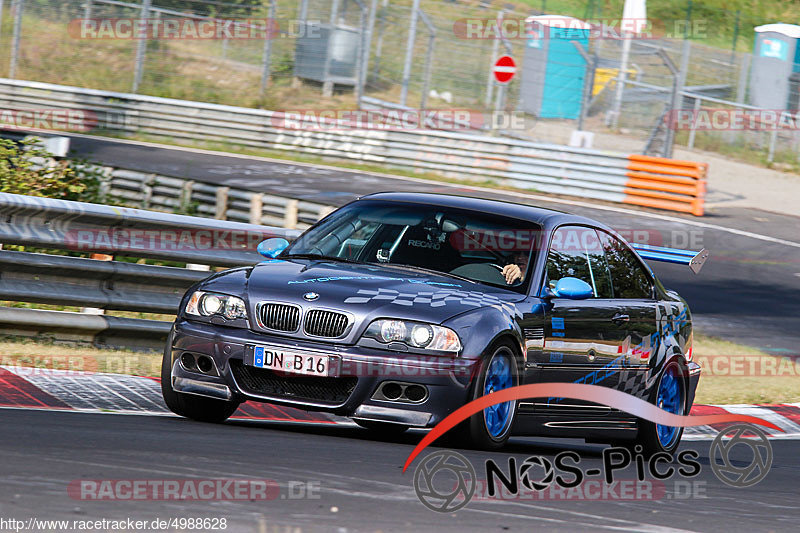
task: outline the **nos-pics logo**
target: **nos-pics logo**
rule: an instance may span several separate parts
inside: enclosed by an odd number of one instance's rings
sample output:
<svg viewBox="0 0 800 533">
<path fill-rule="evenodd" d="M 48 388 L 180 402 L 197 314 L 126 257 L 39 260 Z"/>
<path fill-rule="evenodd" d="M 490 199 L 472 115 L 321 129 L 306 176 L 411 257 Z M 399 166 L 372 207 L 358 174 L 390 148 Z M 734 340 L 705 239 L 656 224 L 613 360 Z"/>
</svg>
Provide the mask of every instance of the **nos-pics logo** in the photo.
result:
<svg viewBox="0 0 800 533">
<path fill-rule="evenodd" d="M 736 424 L 720 431 L 711 444 L 709 451 L 709 460 L 712 471 L 718 479 L 727 485 L 738 488 L 745 488 L 757 484 L 767 476 L 773 462 L 773 451 L 767 436 L 758 428 L 750 424 Z M 428 455 L 419 463 L 414 472 L 414 489 L 420 501 L 431 510 L 444 513 L 454 512 L 466 506 L 473 498 L 479 483 L 474 466 L 464 455 L 451 450 L 441 450 Z M 549 461 L 539 456 L 534 456 L 523 462 L 519 472 L 521 484 L 530 490 L 539 491 L 549 486 L 554 474 Z M 732 457 L 732 449 L 737 446 L 750 448 L 750 462 Z M 538 480 L 530 479 L 527 471 L 537 467 L 544 472 L 544 477 Z M 490 462 L 497 469 L 492 460 L 487 460 L 487 471 Z"/>
</svg>

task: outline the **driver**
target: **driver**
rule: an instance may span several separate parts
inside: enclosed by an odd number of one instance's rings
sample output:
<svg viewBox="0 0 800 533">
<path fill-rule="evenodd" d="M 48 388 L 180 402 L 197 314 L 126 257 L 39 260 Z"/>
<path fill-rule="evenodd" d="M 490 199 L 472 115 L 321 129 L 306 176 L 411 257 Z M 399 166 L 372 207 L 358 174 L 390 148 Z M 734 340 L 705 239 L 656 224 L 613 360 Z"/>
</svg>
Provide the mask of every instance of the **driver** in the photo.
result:
<svg viewBox="0 0 800 533">
<path fill-rule="evenodd" d="M 527 269 L 528 263 L 528 255 L 521 253 L 514 255 L 512 263 L 505 266 L 501 272 L 505 279 L 507 284 L 510 285 L 524 281 L 524 273 Z"/>
</svg>

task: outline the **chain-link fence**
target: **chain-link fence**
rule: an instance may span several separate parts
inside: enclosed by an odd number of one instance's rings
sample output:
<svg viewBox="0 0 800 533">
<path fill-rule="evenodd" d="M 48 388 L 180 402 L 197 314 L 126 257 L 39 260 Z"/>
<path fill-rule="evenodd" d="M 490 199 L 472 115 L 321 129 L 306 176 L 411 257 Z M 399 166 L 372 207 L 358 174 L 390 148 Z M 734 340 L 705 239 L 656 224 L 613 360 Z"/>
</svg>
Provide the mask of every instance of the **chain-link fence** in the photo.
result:
<svg viewBox="0 0 800 533">
<path fill-rule="evenodd" d="M 633 38 L 625 70 L 624 91 L 618 91 L 624 43 L 614 25 L 622 13 L 622 0 L 527 0 L 525 4 L 503 4 L 486 0 L 0 0 L 0 70 L 10 77 L 84 87 L 277 110 L 382 107 L 524 111 L 537 121 L 538 140 L 550 130 L 538 126 L 548 123 L 569 130 L 628 133 L 641 141 L 641 149 L 663 154 L 671 140 L 696 147 L 778 161 L 796 162 L 800 140 L 792 128 L 709 128 L 696 122 L 703 113 L 754 112 L 749 96 L 753 56 L 749 51 L 755 26 L 772 20 L 689 2 L 684 5 L 652 6 L 660 18 L 651 21 L 651 31 L 660 38 Z M 589 20 L 591 27 L 584 47 L 590 68 L 577 68 L 562 57 L 551 58 L 548 67 L 561 72 L 559 83 L 583 87 L 576 97 L 582 113 L 546 119 L 531 108 L 532 95 L 554 79 L 548 72 L 522 68 L 532 47 L 526 17 L 545 13 Z M 496 58 L 506 54 L 515 57 L 519 69 L 515 78 L 502 88 L 493 81 L 491 69 Z M 470 37 L 462 32 L 465 19 L 488 31 L 500 17 L 517 31 L 500 39 L 497 32 Z M 679 109 L 687 111 L 694 120 L 672 123 Z"/>
</svg>

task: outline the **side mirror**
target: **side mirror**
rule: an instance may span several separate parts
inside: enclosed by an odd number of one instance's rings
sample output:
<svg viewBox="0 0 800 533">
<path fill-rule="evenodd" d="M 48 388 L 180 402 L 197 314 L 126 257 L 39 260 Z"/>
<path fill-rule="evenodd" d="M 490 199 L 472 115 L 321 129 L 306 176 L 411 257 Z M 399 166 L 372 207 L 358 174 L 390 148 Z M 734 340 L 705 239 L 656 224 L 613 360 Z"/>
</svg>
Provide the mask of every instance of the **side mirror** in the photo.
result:
<svg viewBox="0 0 800 533">
<path fill-rule="evenodd" d="M 289 242 L 283 238 L 271 238 L 263 241 L 258 244 L 257 249 L 258 253 L 266 258 L 273 259 L 289 246 Z"/>
<path fill-rule="evenodd" d="M 592 297 L 594 293 L 592 287 L 584 281 L 573 277 L 566 277 L 560 279 L 557 283 L 554 291 L 557 297 L 559 297 L 576 300 L 586 299 Z"/>
</svg>

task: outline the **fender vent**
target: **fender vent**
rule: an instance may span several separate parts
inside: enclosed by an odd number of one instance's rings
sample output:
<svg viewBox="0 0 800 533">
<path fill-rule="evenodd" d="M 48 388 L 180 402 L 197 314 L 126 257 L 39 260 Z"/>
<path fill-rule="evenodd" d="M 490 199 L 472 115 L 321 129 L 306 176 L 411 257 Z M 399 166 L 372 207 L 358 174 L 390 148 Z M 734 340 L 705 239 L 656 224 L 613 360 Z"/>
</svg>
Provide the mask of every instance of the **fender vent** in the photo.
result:
<svg viewBox="0 0 800 533">
<path fill-rule="evenodd" d="M 533 328 L 524 328 L 523 332 L 526 339 L 533 340 L 544 339 L 544 327 L 535 327 Z"/>
</svg>

